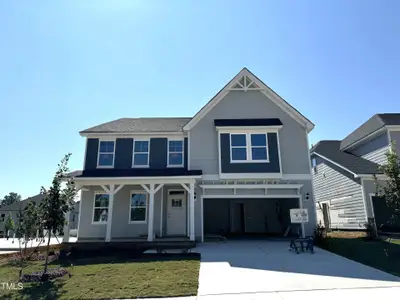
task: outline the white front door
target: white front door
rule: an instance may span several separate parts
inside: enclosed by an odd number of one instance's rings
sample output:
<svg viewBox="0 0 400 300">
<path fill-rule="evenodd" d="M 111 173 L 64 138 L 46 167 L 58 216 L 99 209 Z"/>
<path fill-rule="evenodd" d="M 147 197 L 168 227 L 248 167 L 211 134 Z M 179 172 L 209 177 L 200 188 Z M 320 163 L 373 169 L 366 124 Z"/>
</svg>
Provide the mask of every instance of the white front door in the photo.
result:
<svg viewBox="0 0 400 300">
<path fill-rule="evenodd" d="M 170 191 L 168 195 L 167 220 L 167 235 L 186 235 L 186 215 L 187 211 L 186 207 L 187 203 L 185 193 L 178 191 Z"/>
</svg>

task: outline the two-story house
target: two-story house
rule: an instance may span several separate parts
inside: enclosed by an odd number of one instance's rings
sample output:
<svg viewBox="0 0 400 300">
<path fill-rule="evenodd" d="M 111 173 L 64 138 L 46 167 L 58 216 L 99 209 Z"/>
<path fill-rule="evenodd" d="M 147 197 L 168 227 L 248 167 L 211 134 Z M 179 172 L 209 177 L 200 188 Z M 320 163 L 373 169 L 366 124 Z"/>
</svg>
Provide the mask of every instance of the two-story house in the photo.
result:
<svg viewBox="0 0 400 300">
<path fill-rule="evenodd" d="M 400 154 L 400 114 L 394 113 L 386 113 L 384 114 L 376 114 L 342 140 L 326 140 L 318 142 L 310 151 L 313 170 L 313 179 L 318 220 L 326 226 L 335 229 L 365 229 L 364 224 L 370 219 L 375 219 L 378 228 L 387 222 L 390 216 L 390 212 L 385 204 L 384 200 L 375 196 L 376 190 L 373 175 L 377 175 L 380 185 L 384 183 L 385 177 L 379 172 L 379 165 L 386 163 L 385 153 L 389 151 L 391 140 L 396 142 L 395 151 Z"/>
<path fill-rule="evenodd" d="M 231 80 L 193 117 L 181 118 L 122 118 L 81 131 L 81 135 L 87 139 L 83 170 L 75 174 L 75 184 L 82 189 L 78 227 L 78 241 L 117 241 L 134 239 L 141 237 L 151 241 L 161 237 L 176 236 L 196 241 L 203 241 L 206 234 L 271 234 L 282 235 L 291 231 L 311 235 L 316 223 L 313 197 L 311 168 L 308 153 L 308 133 L 314 128 L 313 124 L 248 70 L 244 68 Z M 290 223 L 289 208 L 308 208 L 309 222 L 300 226 Z"/>
</svg>

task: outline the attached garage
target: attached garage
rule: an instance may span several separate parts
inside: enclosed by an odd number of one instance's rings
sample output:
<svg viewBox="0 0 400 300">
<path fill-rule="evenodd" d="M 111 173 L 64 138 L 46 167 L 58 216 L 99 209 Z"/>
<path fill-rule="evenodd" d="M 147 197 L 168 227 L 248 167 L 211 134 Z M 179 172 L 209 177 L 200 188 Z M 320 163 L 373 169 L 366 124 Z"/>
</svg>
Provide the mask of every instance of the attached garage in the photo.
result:
<svg viewBox="0 0 400 300">
<path fill-rule="evenodd" d="M 204 235 L 212 235 L 216 234 L 225 236 L 236 235 L 260 235 L 283 236 L 289 228 L 288 234 L 298 234 L 299 230 L 299 225 L 291 224 L 289 210 L 293 208 L 299 208 L 299 198 L 278 198 L 280 197 L 273 198 L 269 197 L 263 198 L 250 198 L 245 196 L 242 198 L 220 198 L 203 198 L 203 217 Z"/>
</svg>

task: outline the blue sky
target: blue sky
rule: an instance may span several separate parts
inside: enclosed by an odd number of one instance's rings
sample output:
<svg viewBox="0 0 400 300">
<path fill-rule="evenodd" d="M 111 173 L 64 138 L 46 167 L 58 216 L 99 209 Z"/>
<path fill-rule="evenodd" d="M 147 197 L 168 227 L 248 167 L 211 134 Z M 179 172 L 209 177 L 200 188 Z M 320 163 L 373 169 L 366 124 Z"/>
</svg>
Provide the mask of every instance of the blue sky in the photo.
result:
<svg viewBox="0 0 400 300">
<path fill-rule="evenodd" d="M 376 112 L 399 112 L 400 104 L 400 2 L 394 1 L 210 1 L 152 1 L 1 1 L 0 6 L 0 132 L 2 140 L 0 150 L 0 197 L 12 191 L 27 197 L 38 193 L 41 185 L 49 186 L 57 164 L 66 152 L 72 152 L 71 169 L 82 168 L 85 140 L 77 134 L 82 129 L 121 117 L 158 116 L 192 116 L 229 80 L 245 66 L 317 125 L 310 136 L 310 142 L 315 143 L 321 139 L 341 139 Z"/>
</svg>

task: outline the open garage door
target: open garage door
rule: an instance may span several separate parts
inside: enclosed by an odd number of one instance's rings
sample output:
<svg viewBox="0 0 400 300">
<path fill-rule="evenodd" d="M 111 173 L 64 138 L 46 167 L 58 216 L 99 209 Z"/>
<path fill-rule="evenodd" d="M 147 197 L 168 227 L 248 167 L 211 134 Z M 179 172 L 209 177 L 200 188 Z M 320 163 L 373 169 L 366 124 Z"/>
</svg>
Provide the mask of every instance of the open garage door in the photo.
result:
<svg viewBox="0 0 400 300">
<path fill-rule="evenodd" d="M 299 198 L 266 198 L 250 199 L 246 198 L 224 199 L 220 199 L 209 198 L 204 200 L 204 235 L 216 234 L 225 236 L 234 235 L 261 235 L 284 236 L 286 232 L 289 234 L 298 234 L 300 226 L 291 224 L 289 210 L 293 208 L 299 208 Z"/>
</svg>

